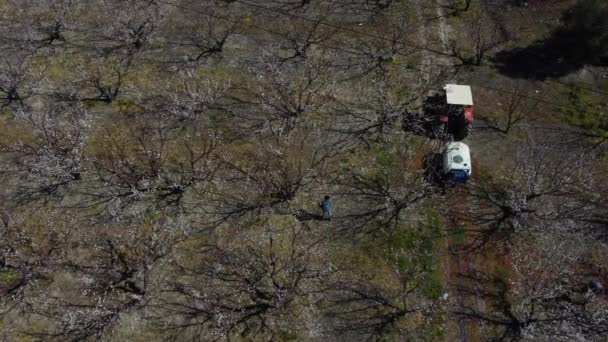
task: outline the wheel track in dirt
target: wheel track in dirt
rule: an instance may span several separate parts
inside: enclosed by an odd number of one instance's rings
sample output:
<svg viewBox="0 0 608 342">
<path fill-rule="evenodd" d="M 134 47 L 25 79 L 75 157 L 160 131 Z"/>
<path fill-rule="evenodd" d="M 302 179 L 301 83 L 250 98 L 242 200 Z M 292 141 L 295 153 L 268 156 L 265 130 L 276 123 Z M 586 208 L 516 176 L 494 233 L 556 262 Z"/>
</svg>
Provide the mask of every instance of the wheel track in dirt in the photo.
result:
<svg viewBox="0 0 608 342">
<path fill-rule="evenodd" d="M 472 204 L 469 198 L 469 193 L 464 185 L 457 185 L 456 189 L 449 194 L 446 198 L 447 207 L 446 218 L 449 233 L 455 241 L 450 244 L 449 250 L 456 267 L 458 301 L 459 311 L 463 311 L 464 307 L 474 307 L 478 312 L 480 303 L 484 304 L 481 298 L 479 298 L 479 289 L 476 283 L 472 282 L 465 278 L 466 274 L 472 274 L 473 270 L 472 263 L 472 258 L 464 244 L 466 240 L 466 226 L 468 223 L 469 212 Z M 476 325 L 472 320 L 468 323 L 460 316 L 458 320 L 460 332 L 461 341 L 485 341 L 483 322 L 479 320 Z"/>
</svg>

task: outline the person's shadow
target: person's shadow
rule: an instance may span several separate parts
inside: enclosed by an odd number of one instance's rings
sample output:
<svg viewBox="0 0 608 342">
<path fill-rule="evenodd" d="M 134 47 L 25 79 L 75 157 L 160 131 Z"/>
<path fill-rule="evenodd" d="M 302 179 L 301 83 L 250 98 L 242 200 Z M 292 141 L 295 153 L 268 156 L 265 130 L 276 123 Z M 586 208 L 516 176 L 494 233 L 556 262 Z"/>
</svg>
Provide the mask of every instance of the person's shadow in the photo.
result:
<svg viewBox="0 0 608 342">
<path fill-rule="evenodd" d="M 295 214 L 295 218 L 299 221 L 304 221 L 319 220 L 323 220 L 323 216 L 318 214 L 311 213 L 305 210 L 298 210 Z"/>
</svg>

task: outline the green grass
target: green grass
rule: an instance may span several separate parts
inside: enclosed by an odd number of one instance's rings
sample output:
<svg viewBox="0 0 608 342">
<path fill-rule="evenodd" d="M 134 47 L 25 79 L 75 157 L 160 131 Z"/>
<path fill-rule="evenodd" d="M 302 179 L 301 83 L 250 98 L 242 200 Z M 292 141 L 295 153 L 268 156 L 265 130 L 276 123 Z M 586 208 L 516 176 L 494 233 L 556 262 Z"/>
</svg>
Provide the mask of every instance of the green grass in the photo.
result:
<svg viewBox="0 0 608 342">
<path fill-rule="evenodd" d="M 426 214 L 423 222 L 413 225 L 405 225 L 385 236 L 386 241 L 385 252 L 385 257 L 389 263 L 397 267 L 402 274 L 412 274 L 419 284 L 420 293 L 426 298 L 430 300 L 437 299 L 443 292 L 441 271 L 440 270 L 440 261 L 438 253 L 441 232 L 443 228 L 443 224 L 439 213 L 433 210 L 429 210 Z"/>
<path fill-rule="evenodd" d="M 21 276 L 20 272 L 12 270 L 7 270 L 9 271 L 0 271 L 0 288 L 10 288 L 16 285 L 21 280 Z"/>
<path fill-rule="evenodd" d="M 606 108 L 608 104 L 604 97 L 591 92 L 586 91 L 583 86 L 574 83 L 563 87 L 562 88 L 560 100 L 563 104 L 560 108 L 561 113 L 563 114 L 566 122 L 571 126 L 585 130 L 589 132 L 594 136 L 591 140 L 598 142 L 608 139 L 608 111 Z"/>
<path fill-rule="evenodd" d="M 455 242 L 459 244 L 463 244 L 466 240 L 466 231 L 464 226 L 460 226 L 455 232 L 454 234 L 454 238 Z"/>
</svg>

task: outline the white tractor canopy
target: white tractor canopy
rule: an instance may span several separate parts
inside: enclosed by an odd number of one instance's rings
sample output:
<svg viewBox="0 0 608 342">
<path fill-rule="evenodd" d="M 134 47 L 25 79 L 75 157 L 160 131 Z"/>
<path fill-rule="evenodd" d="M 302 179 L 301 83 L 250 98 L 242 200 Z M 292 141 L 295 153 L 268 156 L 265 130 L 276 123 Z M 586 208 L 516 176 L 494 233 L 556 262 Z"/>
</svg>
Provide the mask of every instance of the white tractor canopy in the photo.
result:
<svg viewBox="0 0 608 342">
<path fill-rule="evenodd" d="M 465 144 L 461 142 L 453 142 L 446 145 L 443 155 L 443 159 L 444 173 L 448 174 L 453 171 L 465 171 L 470 178 L 472 168 L 469 147 Z"/>
<path fill-rule="evenodd" d="M 473 103 L 471 87 L 467 85 L 447 84 L 444 88 L 446 93 L 447 103 L 457 105 L 473 105 Z"/>
</svg>

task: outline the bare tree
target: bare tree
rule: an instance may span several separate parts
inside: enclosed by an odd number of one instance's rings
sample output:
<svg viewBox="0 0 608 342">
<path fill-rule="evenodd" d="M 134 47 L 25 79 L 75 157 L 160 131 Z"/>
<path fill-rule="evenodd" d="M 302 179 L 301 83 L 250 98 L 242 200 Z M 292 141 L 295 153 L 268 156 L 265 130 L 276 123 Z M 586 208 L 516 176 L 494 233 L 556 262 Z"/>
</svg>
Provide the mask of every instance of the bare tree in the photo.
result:
<svg viewBox="0 0 608 342">
<path fill-rule="evenodd" d="M 142 220 L 134 224 L 117 226 L 105 226 L 105 230 L 92 233 L 81 230 L 77 233 L 81 240 L 74 243 L 72 251 L 56 264 L 58 274 L 63 274 L 64 284 L 50 294 L 33 298 L 32 314 L 47 318 L 50 324 L 45 330 L 39 330 L 30 328 L 26 330 L 28 335 L 43 339 L 56 340 L 79 340 L 112 335 L 112 330 L 123 323 L 125 315 L 143 310 L 158 293 L 155 290 L 159 275 L 157 271 L 163 268 L 166 259 L 173 251 L 175 244 L 181 241 L 189 232 L 188 227 L 165 217 L 158 211 L 140 219 Z M 62 279 L 55 273 L 55 281 Z"/>
<path fill-rule="evenodd" d="M 511 38 L 509 33 L 501 22 L 484 11 L 471 12 L 472 18 L 468 18 L 465 22 L 465 33 L 471 38 L 466 40 L 467 46 L 457 46 L 454 42 L 451 47 L 453 56 L 457 58 L 464 64 L 481 65 L 488 53 L 493 51 L 498 47 L 508 42 Z"/>
<path fill-rule="evenodd" d="M 479 204 L 480 209 L 470 213 L 472 222 L 479 228 L 475 233 L 477 242 L 482 244 L 492 238 L 502 237 L 508 239 L 512 232 L 531 230 L 547 222 L 559 222 L 563 220 L 574 220 L 579 223 L 578 230 L 587 226 L 584 222 L 591 214 L 591 208 L 583 200 L 594 193 L 595 172 L 592 166 L 596 157 L 591 153 L 585 153 L 584 145 L 575 150 L 573 145 L 562 144 L 564 135 L 545 135 L 545 139 L 538 140 L 543 131 L 542 128 L 523 145 L 519 147 L 512 164 L 500 172 L 504 174 L 504 178 L 482 182 L 473 187 L 471 193 Z"/>
<path fill-rule="evenodd" d="M 203 245 L 200 249 L 183 251 L 176 258 L 174 268 L 176 272 L 165 290 L 168 296 L 154 303 L 158 313 L 154 315 L 162 329 L 175 338 L 216 339 L 236 337 L 247 338 L 271 338 L 286 334 L 298 336 L 313 336 L 317 319 L 312 311 L 327 282 L 334 271 L 327 262 L 326 238 L 319 230 L 315 230 L 298 223 L 293 218 L 278 217 L 274 220 L 272 216 L 258 227 L 242 227 L 236 238 L 226 244 Z M 276 225 L 278 219 L 291 221 Z"/>
<path fill-rule="evenodd" d="M 351 84 L 352 89 L 357 95 L 352 97 L 350 92 L 338 93 L 333 109 L 335 119 L 343 132 L 351 134 L 367 143 L 384 140 L 396 131 L 405 130 L 418 134 L 425 131 L 421 126 L 423 121 L 417 117 L 425 115 L 419 105 L 430 89 L 438 88 L 438 81 L 447 74 L 441 73 L 427 81 L 418 77 L 418 70 L 411 70 L 403 65 L 393 65 L 382 72 L 374 72 L 360 79 L 353 80 Z M 412 128 L 419 125 L 420 129 Z"/>
<path fill-rule="evenodd" d="M 528 89 L 520 82 L 514 82 L 509 82 L 506 87 L 508 90 L 500 93 L 489 93 L 479 99 L 476 105 L 477 111 L 476 115 L 478 119 L 482 120 L 488 129 L 507 135 L 512 129 L 520 124 L 525 122 L 529 123 L 534 120 L 534 115 L 539 107 L 540 101 L 527 98 Z M 491 107 L 493 112 L 489 109 L 484 109 L 484 107 Z"/>
<path fill-rule="evenodd" d="M 268 208 L 276 208 L 282 206 L 281 212 L 285 213 L 284 206 L 298 199 L 300 195 L 318 187 L 335 169 L 335 160 L 342 153 L 350 147 L 349 141 L 325 136 L 322 130 L 298 130 L 292 132 L 288 138 L 275 138 L 262 141 L 257 144 L 248 146 L 244 151 L 230 153 L 223 158 L 227 168 L 227 176 L 214 194 L 212 202 L 217 209 L 217 215 L 223 220 L 233 217 L 242 217 L 246 214 L 257 213 Z"/>
<path fill-rule="evenodd" d="M 39 291 L 53 278 L 53 273 L 58 271 L 58 266 L 64 261 L 69 249 L 75 244 L 78 238 L 78 226 L 73 215 L 65 215 L 53 210 L 39 209 L 36 217 L 25 215 L 12 209 L 3 202 L 2 207 L 2 224 L 0 228 L 3 238 L 0 244 L 0 270 L 2 277 L 0 284 L 0 318 L 10 321 L 16 320 L 9 314 L 14 310 L 21 314 L 23 314 L 32 308 L 33 303 L 39 295 L 45 295 Z"/>
<path fill-rule="evenodd" d="M 0 147 L 5 159 L 4 173 L 9 183 L 15 184 L 14 193 L 17 201 L 24 202 L 53 198 L 62 198 L 71 183 L 80 179 L 84 170 L 83 161 L 83 152 L 85 144 L 88 139 L 92 121 L 91 115 L 84 107 L 77 105 L 56 105 L 45 111 L 30 109 L 19 110 L 16 114 L 15 125 L 21 128 L 20 135 L 14 141 L 3 143 Z"/>
<path fill-rule="evenodd" d="M 220 5 L 216 2 L 200 1 L 175 1 L 169 3 L 176 11 L 171 12 L 163 22 L 162 30 L 159 34 L 159 43 L 167 56 L 159 56 L 163 60 L 171 64 L 183 65 L 189 63 L 200 63 L 213 56 L 221 56 L 225 45 L 229 38 L 239 33 L 240 16 L 230 11 L 228 5 Z"/>
<path fill-rule="evenodd" d="M 332 100 L 331 93 L 335 80 L 329 73 L 328 62 L 326 58 L 322 57 L 317 59 L 307 59 L 297 64 L 293 63 L 265 63 L 260 67 L 253 70 L 254 81 L 246 88 L 235 88 L 238 92 L 234 99 L 242 106 L 246 106 L 237 115 L 245 120 L 258 129 L 268 129 L 277 135 L 288 133 L 307 117 L 324 114 L 324 110 Z M 255 106 L 255 110 L 251 110 L 251 105 Z"/>
<path fill-rule="evenodd" d="M 54 53 L 58 50 L 69 48 L 71 37 L 81 31 L 83 27 L 78 20 L 83 13 L 85 6 L 75 1 L 69 0 L 60 0 L 58 1 L 39 1 L 23 3 L 12 1 L 7 1 L 5 10 L 9 11 L 14 14 L 9 18 L 2 19 L 2 24 L 5 29 L 0 36 L 0 44 L 6 49 L 34 54 L 41 54 Z"/>
<path fill-rule="evenodd" d="M 475 273 L 469 278 L 482 285 L 482 295 L 490 305 L 483 309 L 467 305 L 457 314 L 467 319 L 474 319 L 483 321 L 496 341 L 545 340 L 568 341 L 573 339 L 594 340 L 606 333 L 606 324 L 608 308 L 593 287 L 592 280 L 581 271 L 584 254 L 580 252 L 588 246 L 589 240 L 570 234 L 558 229 L 555 233 L 529 234 L 523 236 L 512 252 L 514 274 L 510 281 L 501 276 Z"/>
<path fill-rule="evenodd" d="M 367 160 L 352 159 L 343 165 L 341 174 L 336 176 L 332 181 L 337 188 L 336 194 L 343 197 L 340 216 L 344 222 L 339 226 L 350 235 L 354 232 L 368 232 L 381 229 L 394 229 L 407 220 L 408 213 L 419 208 L 431 200 L 435 192 L 432 186 L 425 181 L 421 173 L 417 171 L 408 145 L 409 141 L 405 139 L 389 144 L 376 144 L 372 146 L 372 151 Z M 373 170 L 363 165 L 375 165 Z"/>
<path fill-rule="evenodd" d="M 216 131 L 207 128 L 200 122 L 185 127 L 177 124 L 175 118 L 161 111 L 148 111 L 144 107 L 141 111 L 135 111 L 129 119 L 101 129 L 91 143 L 93 146 L 89 157 L 93 179 L 89 187 L 82 190 L 86 200 L 80 206 L 91 206 L 102 213 L 120 216 L 127 208 L 140 210 L 147 208 L 172 208 L 178 212 L 193 210 L 200 199 L 195 198 L 204 194 L 206 186 L 211 183 L 221 163 L 217 153 L 221 135 Z"/>
<path fill-rule="evenodd" d="M 368 239 L 352 258 L 362 265 L 353 265 L 351 259 L 336 265 L 341 270 L 339 280 L 335 282 L 324 302 L 328 323 L 327 329 L 341 338 L 372 339 L 410 339 L 437 338 L 433 329 L 434 321 L 440 320 L 445 309 L 440 302 L 441 286 L 436 278 L 438 263 L 428 258 L 435 253 L 437 235 L 441 233 L 441 223 L 428 211 L 427 216 L 417 224 L 400 224 L 397 230 L 374 234 L 374 238 Z M 367 258 L 381 257 L 384 261 L 368 269 Z M 336 254 L 349 253 L 337 249 Z"/>
<path fill-rule="evenodd" d="M 415 31 L 411 23 L 414 19 L 406 15 L 401 14 L 396 10 L 371 28 L 375 31 L 358 34 L 357 32 L 343 37 L 344 43 L 333 45 L 327 47 L 337 55 L 335 67 L 345 72 L 348 77 L 358 77 L 366 75 L 373 71 L 384 72 L 391 65 L 395 63 L 405 63 L 408 59 L 420 52 L 420 47 L 411 41 Z"/>
<path fill-rule="evenodd" d="M 44 71 L 34 72 L 31 69 L 30 59 L 25 56 L 21 55 L 21 60 L 15 61 L 3 60 L 0 66 L 0 110 L 10 109 L 14 111 L 29 105 L 28 101 L 36 94 L 37 87 L 44 75 Z"/>
</svg>

